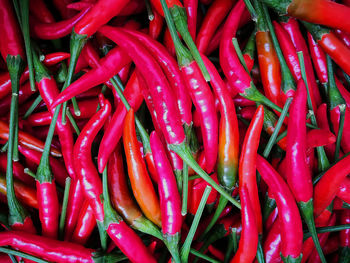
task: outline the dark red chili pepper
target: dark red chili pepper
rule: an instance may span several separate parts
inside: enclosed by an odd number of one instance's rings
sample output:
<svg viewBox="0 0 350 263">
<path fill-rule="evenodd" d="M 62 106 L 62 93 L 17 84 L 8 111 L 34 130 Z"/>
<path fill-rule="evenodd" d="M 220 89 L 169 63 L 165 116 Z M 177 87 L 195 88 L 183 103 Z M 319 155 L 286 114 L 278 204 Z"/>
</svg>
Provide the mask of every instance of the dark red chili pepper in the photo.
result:
<svg viewBox="0 0 350 263">
<path fill-rule="evenodd" d="M 107 162 L 109 157 L 115 148 L 122 135 L 123 129 L 123 125 L 127 111 L 123 103 L 119 103 L 116 110 L 111 119 L 107 127 L 104 135 L 100 143 L 98 157 L 98 164 L 99 170 L 103 170 Z M 133 108 L 136 112 L 141 105 L 143 98 L 140 87 L 139 81 L 135 72 L 131 76 L 126 86 L 124 93 L 126 99 L 132 108 Z"/>
<path fill-rule="evenodd" d="M 197 18 L 198 0 L 184 0 L 183 3 L 183 5 L 186 11 L 187 16 L 187 20 L 188 30 L 193 40 L 197 39 L 196 38 L 196 34 Z"/>
<path fill-rule="evenodd" d="M 149 26 L 149 30 L 148 34 L 154 39 L 157 39 L 159 36 L 163 28 L 164 23 L 164 19 L 163 18 L 153 6 L 152 9 L 152 10 L 154 17 L 152 21 L 150 21 Z"/>
<path fill-rule="evenodd" d="M 96 221 L 93 210 L 89 204 L 88 200 L 85 200 L 80 210 L 79 217 L 78 217 L 75 229 L 70 240 L 75 243 L 83 245 L 85 245 L 89 238 L 96 225 Z"/>
<path fill-rule="evenodd" d="M 31 186 L 33 187 L 35 183 L 33 178 L 25 173 L 24 170 L 24 168 L 21 163 L 17 162 L 13 162 L 13 174 L 14 178 L 24 183 L 29 186 Z M 7 158 L 6 154 L 0 154 L 0 168 L 1 172 L 6 172 L 7 166 Z"/>
<path fill-rule="evenodd" d="M 150 136 L 150 142 L 152 153 L 157 171 L 158 177 L 158 187 L 160 199 L 162 226 L 162 230 L 164 239 L 171 244 L 171 252 L 175 262 L 180 262 L 178 247 L 180 237 L 182 221 L 181 210 L 181 203 L 176 181 L 175 177 L 163 146 L 157 134 L 153 131 Z"/>
<path fill-rule="evenodd" d="M 20 202 L 29 207 L 33 208 L 38 209 L 38 203 L 35 188 L 29 187 L 28 185 L 24 184 L 20 181 L 14 180 L 14 188 L 16 196 Z M 6 185 L 6 180 L 5 176 L 1 175 L 0 176 L 0 193 L 2 193 L 5 197 L 7 192 Z"/>
<path fill-rule="evenodd" d="M 282 178 L 263 157 L 259 156 L 257 158 L 257 169 L 268 186 L 276 201 L 279 213 L 279 228 L 281 236 L 281 251 L 284 262 L 289 258 L 296 260 L 300 260 L 302 256 L 301 254 L 302 246 L 302 224 L 298 208 L 295 202 L 294 197 L 288 187 L 288 186 Z M 293 227 L 293 231 L 289 230 Z"/>
<path fill-rule="evenodd" d="M 246 134 L 244 140 L 239 161 L 239 182 L 240 188 L 245 187 L 249 193 L 251 205 L 254 212 L 254 217 L 256 222 L 256 226 L 259 233 L 262 233 L 262 220 L 260 204 L 259 199 L 256 178 L 256 164 L 257 152 L 260 138 L 260 134 L 262 129 L 264 117 L 264 108 L 260 105 L 256 111 L 255 115 L 250 124 Z"/>
<path fill-rule="evenodd" d="M 246 185 L 240 183 L 240 195 L 242 208 L 241 212 L 242 216 L 241 215 L 242 221 L 242 229 L 241 236 L 239 244 L 238 249 L 234 257 L 230 262 L 233 263 L 248 263 L 253 261 L 256 255 L 258 244 L 258 228 L 256 218 L 256 214 L 253 207 L 253 203 L 250 198 L 248 189 Z"/>
<path fill-rule="evenodd" d="M 45 4 L 45 1 L 41 0 L 35 0 L 29 2 L 29 9 L 30 13 L 34 15 L 36 19 L 43 23 L 54 23 L 55 21 L 55 20 L 52 14 Z"/>
<path fill-rule="evenodd" d="M 53 0 L 53 3 L 55 7 L 59 12 L 61 16 L 65 19 L 70 18 L 76 14 L 76 12 L 74 10 L 67 8 L 68 5 L 74 1 L 72 0 Z"/>
<path fill-rule="evenodd" d="M 328 240 L 324 247 L 323 248 L 324 254 L 327 255 L 332 254 L 334 252 L 338 251 L 339 247 L 339 237 L 337 236 L 330 236 Z"/>
<path fill-rule="evenodd" d="M 263 248 L 265 256 L 265 259 L 266 263 L 280 262 L 282 261 L 281 256 L 281 236 L 280 231 L 279 220 L 276 220 L 275 222 L 270 229 L 268 233 L 264 242 Z"/>
<path fill-rule="evenodd" d="M 56 81 L 49 73 L 45 67 L 40 63 L 39 59 L 35 53 L 33 53 L 33 58 L 35 70 L 36 78 L 36 83 L 40 93 L 52 116 L 53 116 L 56 108 L 52 107 L 54 99 L 58 96 L 59 92 Z M 58 133 L 61 146 L 62 153 L 65 163 L 66 168 L 71 178 L 75 178 L 75 174 L 73 162 L 73 133 L 72 129 L 70 125 L 64 125 L 62 122 L 62 113 L 60 113 L 57 120 L 56 124 L 57 132 Z"/>
<path fill-rule="evenodd" d="M 11 92 L 11 80 L 10 75 L 8 72 L 4 72 L 0 74 L 0 100 Z M 29 76 L 29 71 L 27 68 L 23 73 L 20 79 L 20 83 L 21 85 L 25 83 L 28 80 Z"/>
<path fill-rule="evenodd" d="M 170 54 L 174 57 L 176 56 L 176 53 L 174 44 L 170 33 L 169 28 L 166 28 L 163 39 L 163 44 L 167 49 Z"/>
<path fill-rule="evenodd" d="M 346 230 L 344 230 L 340 231 L 340 243 L 339 262 L 345 262 L 348 260 L 350 252 L 350 230 L 348 229 Z M 350 210 L 348 209 L 346 210 L 341 211 L 340 216 L 340 224 L 349 224 L 350 222 Z"/>
<path fill-rule="evenodd" d="M 315 40 L 321 47 L 335 62 L 337 64 L 348 74 L 350 74 L 350 64 L 346 57 L 350 55 L 350 49 L 337 38 L 335 34 L 330 31 L 330 29 L 322 27 L 318 25 L 311 24 L 306 22 L 302 22 L 311 34 Z"/>
<path fill-rule="evenodd" d="M 96 68 L 91 70 L 69 86 L 65 91 L 61 92 L 59 96 L 55 100 L 52 106 L 55 107 L 60 104 L 66 101 L 79 94 L 105 82 L 114 76 L 126 65 L 132 60 L 128 57 L 118 46 L 110 51 L 106 56 L 99 61 L 100 66 Z"/>
<path fill-rule="evenodd" d="M 78 102 L 79 109 L 81 114 L 78 116 L 74 116 L 76 120 L 83 119 L 87 119 L 92 117 L 94 113 L 96 113 L 97 108 L 98 104 L 98 99 L 96 98 L 92 98 L 94 99 L 83 100 Z M 50 113 L 46 111 L 42 111 L 44 112 L 40 112 L 32 114 L 28 117 L 28 123 L 33 126 L 45 126 L 50 124 L 52 117 L 51 113 Z M 69 109 L 70 109 L 72 113 L 74 110 L 72 105 L 69 105 Z"/>
<path fill-rule="evenodd" d="M 71 32 L 73 27 L 76 26 L 79 21 L 83 19 L 90 9 L 91 8 L 86 8 L 73 17 L 63 21 L 48 23 L 44 22 L 40 22 L 35 19 L 30 19 L 31 32 L 35 38 L 50 40 L 48 39 L 58 39 L 66 36 Z"/>
<path fill-rule="evenodd" d="M 70 58 L 70 54 L 65 52 L 55 52 L 53 53 L 47 54 L 44 56 L 44 60 L 42 61 L 44 65 L 48 66 L 52 66 L 57 64 L 65 60 Z"/>
<path fill-rule="evenodd" d="M 340 185 L 339 189 L 337 193 L 337 197 L 338 197 L 344 201 L 348 203 L 350 203 L 350 180 L 349 178 L 345 178 L 341 185 Z"/>
<path fill-rule="evenodd" d="M 308 86 L 310 91 L 310 97 L 313 103 L 315 110 L 321 102 L 321 99 L 318 87 L 315 78 L 311 60 L 310 54 L 305 40 L 300 30 L 298 22 L 294 18 L 290 18 L 285 22 L 281 23 L 284 28 L 288 33 L 295 47 L 297 52 L 303 51 L 304 60 Z"/>
<path fill-rule="evenodd" d="M 340 38 L 347 47 L 350 47 L 350 37 L 349 33 L 343 31 L 339 29 L 335 29 L 334 32 L 337 36 L 339 38 Z"/>
<path fill-rule="evenodd" d="M 215 0 L 209 8 L 204 19 L 202 23 L 196 39 L 196 44 L 200 52 L 206 54 L 207 49 L 210 42 L 217 29 L 222 22 L 225 18 L 235 2 L 232 0 Z"/>
</svg>

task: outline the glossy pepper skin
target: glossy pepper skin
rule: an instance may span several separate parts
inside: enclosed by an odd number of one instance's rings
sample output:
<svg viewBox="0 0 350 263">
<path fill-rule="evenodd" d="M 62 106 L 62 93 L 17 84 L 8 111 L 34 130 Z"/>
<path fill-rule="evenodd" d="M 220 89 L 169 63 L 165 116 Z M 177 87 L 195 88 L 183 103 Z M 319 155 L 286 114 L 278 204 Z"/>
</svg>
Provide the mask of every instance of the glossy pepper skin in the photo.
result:
<svg viewBox="0 0 350 263">
<path fill-rule="evenodd" d="M 94 214 L 94 212 L 89 204 L 90 203 L 86 200 L 85 200 L 80 210 L 80 211 L 74 231 L 70 240 L 75 243 L 82 244 L 80 245 L 85 245 L 89 238 L 96 225 L 96 220 Z"/>
<path fill-rule="evenodd" d="M 128 113 L 124 125 L 123 136 L 124 148 L 126 156 L 128 167 L 128 173 L 131 183 L 132 188 L 135 198 L 144 214 L 154 223 L 159 226 L 161 226 L 161 210 L 159 205 L 159 201 L 154 189 L 152 182 L 148 174 L 146 166 L 141 154 L 138 141 L 136 136 L 135 123 L 135 119 L 133 110 L 131 109 Z"/>
<path fill-rule="evenodd" d="M 264 109 L 261 104 L 257 109 L 249 127 L 246 133 L 241 151 L 239 162 L 239 182 L 240 188 L 245 186 L 249 194 L 256 221 L 256 225 L 259 233 L 262 233 L 262 218 L 257 186 L 256 175 L 256 164 L 257 152 L 260 138 L 260 134 L 262 129 L 264 117 Z"/>
<path fill-rule="evenodd" d="M 268 186 L 276 201 L 279 214 L 278 222 L 281 235 L 281 251 L 283 258 L 287 259 L 289 257 L 293 258 L 294 260 L 301 259 L 302 241 L 303 236 L 301 219 L 298 208 L 296 204 L 293 196 L 288 186 L 282 178 L 264 158 L 258 155 L 257 160 L 257 169 Z M 289 230 L 293 228 L 293 232 Z"/>
</svg>

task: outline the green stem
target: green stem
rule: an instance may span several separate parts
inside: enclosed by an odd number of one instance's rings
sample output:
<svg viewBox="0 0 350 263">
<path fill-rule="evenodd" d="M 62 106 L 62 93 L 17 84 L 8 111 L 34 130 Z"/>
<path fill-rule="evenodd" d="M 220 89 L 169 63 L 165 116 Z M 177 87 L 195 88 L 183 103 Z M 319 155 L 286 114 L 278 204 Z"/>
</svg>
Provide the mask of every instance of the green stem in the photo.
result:
<svg viewBox="0 0 350 263">
<path fill-rule="evenodd" d="M 145 2 L 147 12 L 148 20 L 151 21 L 154 19 L 154 15 L 152 10 L 150 0 L 144 0 Z"/>
<path fill-rule="evenodd" d="M 259 234 L 259 238 L 257 250 L 256 258 L 259 263 L 265 263 L 264 252 L 263 253 L 262 242 L 262 238 Z"/>
<path fill-rule="evenodd" d="M 49 261 L 43 260 L 39 258 L 22 252 L 15 250 L 4 247 L 0 247 L 0 252 L 17 256 L 30 260 L 35 262 L 42 263 L 49 263 Z"/>
<path fill-rule="evenodd" d="M 181 213 L 184 217 L 187 213 L 187 209 L 188 195 L 188 179 L 189 181 L 188 172 L 188 166 L 185 162 L 183 165 L 182 184 L 183 182 L 182 189 L 182 206 Z"/>
<path fill-rule="evenodd" d="M 190 181 L 193 180 L 200 178 L 202 178 L 198 175 L 193 175 L 195 176 L 190 176 L 188 180 Z"/>
<path fill-rule="evenodd" d="M 62 208 L 59 225 L 59 235 L 60 239 L 62 239 L 64 232 L 65 223 L 67 207 L 69 196 L 70 189 L 71 183 L 71 178 L 69 177 L 67 177 L 65 183 L 64 195 L 62 204 Z"/>
<path fill-rule="evenodd" d="M 78 58 L 85 43 L 87 39 L 87 35 L 80 35 L 76 33 L 75 34 L 74 28 L 71 35 L 70 44 L 70 52 L 71 56 L 70 57 L 70 61 L 67 74 L 67 77 L 62 90 L 64 90 L 71 84 L 73 77 Z M 67 102 L 63 102 L 62 113 L 62 123 L 64 124 L 66 121 L 66 117 Z"/>
<path fill-rule="evenodd" d="M 313 202 L 312 198 L 307 202 L 299 202 L 298 204 L 301 211 L 301 213 L 306 223 L 310 233 L 316 249 L 319 255 L 322 262 L 322 263 L 326 263 L 326 260 L 324 255 L 318 238 L 314 220 L 313 213 Z"/>
<path fill-rule="evenodd" d="M 339 159 L 340 147 L 342 137 L 344 128 L 345 113 L 346 105 L 344 104 L 340 105 L 339 106 L 340 112 L 340 116 L 339 127 L 336 141 L 336 145 L 334 157 L 334 161 L 336 161 Z"/>
<path fill-rule="evenodd" d="M 23 119 L 27 119 L 33 112 L 35 109 L 39 104 L 42 100 L 42 98 L 40 94 L 39 94 L 32 104 L 27 111 L 23 117 Z"/>
<path fill-rule="evenodd" d="M 228 238 L 228 242 L 226 252 L 225 254 L 224 263 L 228 263 L 237 249 L 237 244 L 238 246 L 236 231 L 234 228 L 233 231 L 229 234 Z"/>
<path fill-rule="evenodd" d="M 248 74 L 250 74 L 250 73 L 245 62 L 242 52 L 237 52 L 238 57 L 241 63 Z M 236 51 L 239 50 L 240 50 L 240 48 L 236 37 L 234 37 L 233 39 L 232 37 L 232 42 L 234 47 Z"/>
<path fill-rule="evenodd" d="M 68 107 L 67 113 L 66 113 L 69 120 L 78 136 L 79 136 L 80 132 L 80 130 L 76 122 L 69 109 Z"/>
<path fill-rule="evenodd" d="M 190 249 L 190 253 L 198 257 L 199 258 L 200 258 L 212 263 L 220 263 L 220 261 L 218 261 L 214 259 L 213 259 L 206 255 L 197 251 L 198 250 Z"/>
<path fill-rule="evenodd" d="M 274 144 L 275 144 L 276 140 L 277 137 L 281 127 L 282 127 L 284 120 L 287 114 L 292 101 L 292 99 L 290 96 L 286 101 L 281 114 L 278 120 L 274 130 L 265 148 L 263 153 L 263 157 L 267 158 L 269 155 Z"/>
<path fill-rule="evenodd" d="M 202 214 L 206 203 L 210 193 L 212 189 L 210 186 L 206 186 L 205 190 L 202 196 L 201 200 L 194 218 L 191 227 L 184 243 L 181 249 L 180 255 L 181 257 L 181 261 L 183 262 L 187 262 L 190 251 L 191 244 L 193 240 L 193 238 L 195 234 Z"/>
<path fill-rule="evenodd" d="M 26 51 L 27 61 L 29 72 L 29 79 L 32 92 L 33 91 L 35 91 L 35 78 L 34 73 L 33 58 L 32 53 L 30 36 L 29 23 L 29 0 L 20 0 L 20 5 L 21 27 L 24 39 L 25 49 Z"/>
<path fill-rule="evenodd" d="M 8 255 L 13 263 L 17 263 L 17 261 L 15 257 L 11 254 L 8 254 Z"/>
<path fill-rule="evenodd" d="M 316 231 L 318 234 L 332 232 L 336 232 L 348 229 L 350 229 L 350 224 L 345 224 L 341 225 L 331 226 L 324 227 L 320 227 L 316 228 Z M 311 237 L 311 233 L 309 232 L 305 232 L 304 235 L 303 239 L 305 240 L 310 237 Z"/>
<path fill-rule="evenodd" d="M 73 107 L 75 116 L 80 116 L 81 114 L 81 112 L 78 105 L 77 101 L 75 97 L 74 96 L 71 100 Z"/>
<path fill-rule="evenodd" d="M 226 192 L 224 188 L 220 186 L 202 169 L 194 159 L 188 146 L 184 141 L 183 143 L 179 144 L 171 144 L 170 143 L 169 148 L 179 155 L 183 160 L 185 162 L 204 180 L 209 184 L 222 195 L 227 199 L 235 206 L 241 210 L 241 206 L 239 202 L 233 198 L 230 194 Z"/>
</svg>

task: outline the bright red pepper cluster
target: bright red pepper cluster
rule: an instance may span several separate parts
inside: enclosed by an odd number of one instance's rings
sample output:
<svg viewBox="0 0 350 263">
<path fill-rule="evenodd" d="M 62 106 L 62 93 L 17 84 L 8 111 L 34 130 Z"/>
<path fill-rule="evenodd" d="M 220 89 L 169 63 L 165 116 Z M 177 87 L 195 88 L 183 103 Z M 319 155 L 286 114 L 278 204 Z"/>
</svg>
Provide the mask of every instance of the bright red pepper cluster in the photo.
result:
<svg viewBox="0 0 350 263">
<path fill-rule="evenodd" d="M 0 262 L 176 262 L 288 263 L 293 262 L 350 262 L 350 100 L 350 1 L 311 0 L 141 0 L 0 0 Z"/>
</svg>

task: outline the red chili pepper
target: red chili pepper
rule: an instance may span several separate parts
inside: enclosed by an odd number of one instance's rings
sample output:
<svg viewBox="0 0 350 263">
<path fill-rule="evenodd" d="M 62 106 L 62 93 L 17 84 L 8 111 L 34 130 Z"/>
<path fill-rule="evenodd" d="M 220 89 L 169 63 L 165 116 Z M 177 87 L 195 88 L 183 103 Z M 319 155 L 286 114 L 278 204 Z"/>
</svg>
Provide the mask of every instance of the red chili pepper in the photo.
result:
<svg viewBox="0 0 350 263">
<path fill-rule="evenodd" d="M 306 22 L 302 22 L 311 34 L 315 40 L 321 47 L 335 62 L 337 64 L 348 74 L 350 74 L 350 64 L 346 57 L 350 55 L 350 49 L 336 37 L 337 36 L 327 28 L 322 27 L 318 25 L 314 25 Z"/>
<path fill-rule="evenodd" d="M 105 82 L 114 76 L 126 65 L 132 60 L 128 57 L 118 46 L 110 51 L 106 56 L 99 61 L 100 66 L 96 68 L 91 70 L 69 86 L 65 91 L 61 92 L 59 96 L 55 100 L 52 106 L 55 107 L 60 104 L 83 92 L 88 90 L 92 88 Z"/>
<path fill-rule="evenodd" d="M 350 196 L 349 192 L 350 186 L 350 180 L 349 178 L 345 178 L 341 185 L 340 185 L 339 189 L 337 193 L 337 197 L 338 197 L 344 201 L 348 203 L 350 203 Z"/>
<path fill-rule="evenodd" d="M 196 44 L 200 52 L 206 54 L 207 49 L 210 42 L 217 29 L 222 22 L 225 18 L 232 7 L 235 1 L 231 0 L 215 0 L 209 8 L 204 19 L 202 23 L 196 39 Z"/>
<path fill-rule="evenodd" d="M 242 216 L 242 229 L 241 236 L 239 244 L 238 249 L 234 257 L 230 262 L 233 263 L 244 263 L 253 262 L 256 255 L 258 243 L 258 228 L 256 218 L 256 214 L 253 207 L 253 203 L 249 196 L 249 191 L 246 185 L 240 183 L 240 195 L 242 208 L 241 212 Z"/>
<path fill-rule="evenodd" d="M 305 40 L 300 30 L 298 22 L 294 18 L 290 18 L 285 22 L 281 23 L 284 28 L 288 33 L 295 47 L 297 52 L 303 51 L 304 60 L 308 86 L 310 90 L 310 97 L 315 109 L 318 107 L 321 102 L 321 98 L 315 78 L 311 60 L 310 54 Z"/>
<path fill-rule="evenodd" d="M 67 8 L 68 5 L 74 1 L 72 0 L 53 0 L 53 3 L 55 7 L 59 12 L 61 16 L 65 19 L 70 18 L 76 14 L 76 12 L 74 10 Z"/>
<path fill-rule="evenodd" d="M 124 124 L 123 139 L 125 152 L 128 165 L 128 171 L 134 195 L 141 209 L 146 216 L 148 218 L 154 223 L 159 226 L 161 225 L 161 210 L 159 206 L 159 201 L 154 189 L 151 181 L 148 175 L 146 167 L 141 155 L 136 135 L 134 113 L 131 108 L 128 113 Z"/>
<path fill-rule="evenodd" d="M 96 225 L 96 220 L 94 214 L 94 212 L 89 204 L 88 200 L 85 200 L 80 210 L 79 217 L 78 217 L 75 229 L 70 240 L 75 243 L 83 245 L 85 245 L 89 238 Z"/>
<path fill-rule="evenodd" d="M 294 197 L 288 187 L 288 186 L 282 178 L 263 157 L 259 156 L 257 158 L 257 169 L 268 186 L 276 201 L 279 213 L 279 228 L 281 235 L 281 251 L 283 260 L 287 260 L 288 257 L 294 260 L 301 260 L 302 238 L 303 234 L 302 229 L 302 224 L 298 208 L 295 202 Z M 289 230 L 293 227 L 293 231 Z"/>
<path fill-rule="evenodd" d="M 331 236 L 328 240 L 324 247 L 323 248 L 324 254 L 327 255 L 331 254 L 337 251 L 338 251 L 339 247 L 339 237 L 337 236 Z"/>
<path fill-rule="evenodd" d="M 123 129 L 123 125 L 127 111 L 123 103 L 119 103 L 116 110 L 111 119 L 107 127 L 104 135 L 100 143 L 98 157 L 98 163 L 99 171 L 103 170 L 107 162 L 109 157 L 115 148 L 122 135 Z M 125 97 L 128 102 L 136 112 L 141 105 L 143 98 L 140 87 L 139 81 L 137 77 L 135 71 L 131 76 L 128 82 L 124 92 Z"/>
<path fill-rule="evenodd" d="M 280 262 L 282 261 L 281 256 L 281 236 L 280 231 L 279 220 L 276 220 L 275 222 L 268 233 L 264 242 L 263 249 L 265 255 L 265 259 L 266 263 Z"/>
<path fill-rule="evenodd" d="M 10 75 L 8 72 L 4 72 L 0 74 L 0 100 L 11 92 L 11 80 Z M 20 83 L 21 85 L 25 83 L 28 80 L 29 76 L 29 71 L 27 68 L 23 73 L 20 79 Z"/>
<path fill-rule="evenodd" d="M 166 28 L 165 33 L 164 31 L 163 44 L 167 49 L 168 51 L 174 58 L 176 55 L 176 53 L 174 44 L 170 33 L 169 28 Z"/>
<path fill-rule="evenodd" d="M 259 199 L 256 178 L 256 164 L 257 152 L 260 138 L 260 134 L 262 129 L 264 117 L 264 108 L 260 105 L 257 110 L 253 118 L 245 136 L 241 152 L 239 163 L 239 180 L 240 188 L 245 187 L 249 193 L 250 198 L 252 207 L 254 212 L 254 216 L 259 233 L 262 233 L 262 220 L 260 204 Z"/>
<path fill-rule="evenodd" d="M 350 37 L 349 33 L 343 31 L 339 29 L 335 29 L 334 32 L 337 36 L 338 38 L 342 40 L 344 44 L 348 47 L 350 47 Z"/>
<path fill-rule="evenodd" d="M 43 23 L 51 23 L 55 22 L 55 20 L 52 14 L 45 4 L 45 1 L 41 0 L 35 0 L 29 2 L 29 9 L 30 13 L 34 15 L 36 19 Z"/>
<path fill-rule="evenodd" d="M 86 8 L 73 17 L 63 21 L 48 23 L 44 22 L 36 21 L 36 19 L 30 19 L 31 32 L 36 38 L 48 40 L 57 39 L 67 36 L 72 30 L 73 27 L 77 26 L 77 23 L 85 17 L 88 12 L 89 12 L 90 8 Z"/>
<path fill-rule="evenodd" d="M 35 188 L 29 187 L 28 185 L 24 184 L 20 181 L 14 180 L 14 188 L 16 196 L 20 202 L 27 206 L 32 207 L 30 208 L 38 209 L 38 203 Z M 0 175 L 0 193 L 1 193 L 6 196 L 7 191 L 6 186 L 6 177 L 2 175 Z"/>
<path fill-rule="evenodd" d="M 52 116 L 53 116 L 56 108 L 52 107 L 54 99 L 58 96 L 59 92 L 55 79 L 51 76 L 47 70 L 40 62 L 36 54 L 33 52 L 33 59 L 35 68 L 36 78 L 36 83 L 40 93 Z M 70 125 L 64 125 L 62 122 L 62 113 L 60 113 L 57 120 L 56 124 L 57 132 L 58 133 L 61 146 L 62 153 L 65 163 L 66 168 L 71 178 L 75 178 L 75 174 L 73 162 L 73 133 L 72 129 Z"/>
<path fill-rule="evenodd" d="M 158 187 L 160 199 L 162 226 L 163 238 L 170 243 L 172 256 L 176 262 L 180 262 L 178 249 L 178 245 L 180 238 L 181 228 L 182 222 L 180 197 L 178 192 L 176 180 L 165 151 L 157 134 L 153 131 L 150 137 L 150 142 L 152 153 L 157 171 L 158 177 Z"/>
<path fill-rule="evenodd" d="M 348 260 L 348 256 L 350 251 L 350 230 L 348 229 L 346 230 L 344 230 L 340 231 L 340 243 L 339 262 L 343 262 L 347 260 Z M 340 224 L 349 224 L 350 222 L 350 210 L 346 209 L 348 210 L 341 211 L 340 218 Z"/>
<path fill-rule="evenodd" d="M 198 1 L 199 0 L 184 0 L 183 3 L 184 7 L 186 11 L 187 17 L 188 30 L 193 40 L 195 40 L 196 36 L 197 17 Z"/>
<path fill-rule="evenodd" d="M 323 85 L 328 82 L 327 67 L 327 65 L 326 56 L 324 52 L 316 42 L 310 33 L 308 31 L 307 36 L 308 42 L 310 50 L 311 57 L 318 77 L 320 81 Z"/>
<path fill-rule="evenodd" d="M 163 28 L 164 22 L 164 20 L 162 16 L 158 13 L 154 7 L 152 7 L 152 11 L 154 16 L 153 20 L 150 21 L 149 26 L 149 33 L 148 33 L 153 39 L 157 39 L 159 36 Z"/>
</svg>

